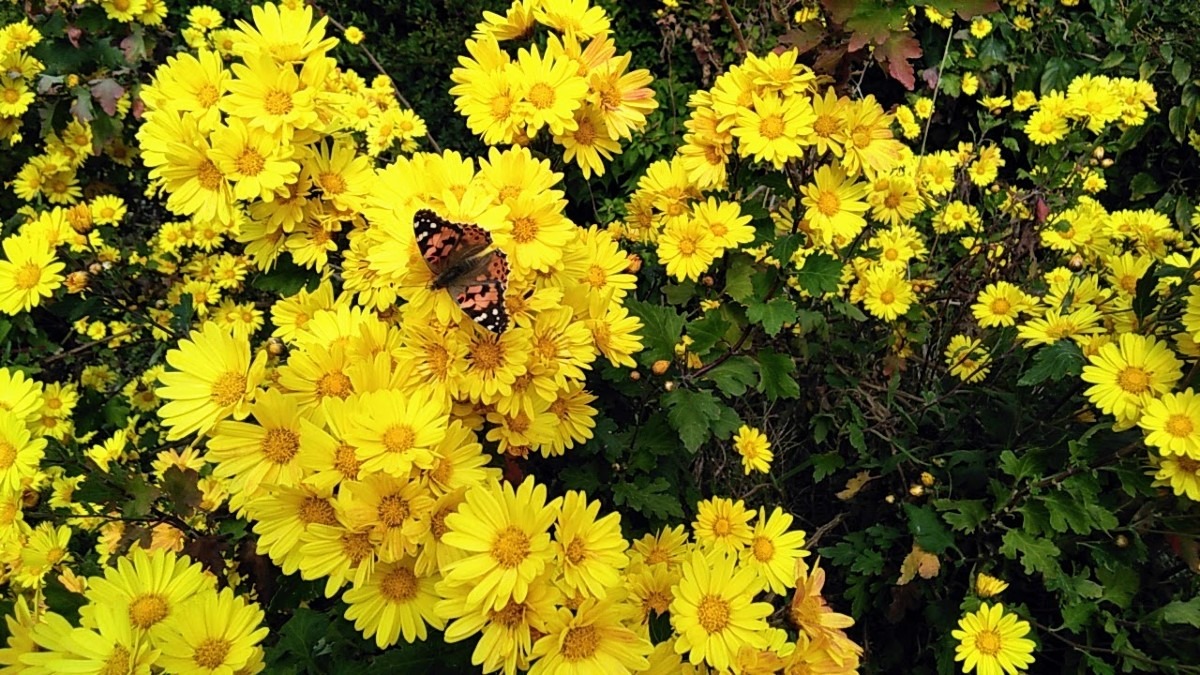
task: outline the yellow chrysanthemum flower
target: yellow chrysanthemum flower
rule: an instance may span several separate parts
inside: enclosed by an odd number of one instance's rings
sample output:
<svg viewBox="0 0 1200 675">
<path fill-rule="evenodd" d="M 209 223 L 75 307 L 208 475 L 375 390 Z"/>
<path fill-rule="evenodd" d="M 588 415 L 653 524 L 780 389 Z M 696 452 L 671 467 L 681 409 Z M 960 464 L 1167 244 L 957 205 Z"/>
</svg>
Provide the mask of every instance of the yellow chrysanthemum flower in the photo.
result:
<svg viewBox="0 0 1200 675">
<path fill-rule="evenodd" d="M 1160 398 L 1151 398 L 1146 402 L 1138 422 L 1145 432 L 1147 444 L 1156 448 L 1164 455 L 1176 455 L 1185 456 L 1194 460 L 1200 460 L 1200 397 L 1189 388 L 1179 393 L 1166 393 Z"/>
<path fill-rule="evenodd" d="M 747 567 L 737 569 L 735 558 L 717 550 L 707 555 L 697 551 L 682 565 L 682 575 L 670 607 L 671 623 L 678 635 L 674 650 L 680 654 L 687 653 L 689 662 L 694 665 L 705 663 L 718 670 L 728 669 L 742 646 L 760 649 L 767 646 L 767 617 L 773 610 L 771 604 L 753 601 L 760 582 L 754 570 Z"/>
<path fill-rule="evenodd" d="M 1033 641 L 1025 637 L 1030 631 L 1029 623 L 1020 619 L 1014 614 L 1005 612 L 1002 604 L 989 605 L 985 601 L 977 612 L 967 614 L 960 620 L 958 629 L 952 631 L 951 635 L 960 642 L 956 648 L 955 661 L 962 661 L 965 674 L 975 671 L 981 675 L 1000 675 L 1002 670 L 1010 675 L 1026 670 L 1034 661 L 1032 653 L 1035 646 Z"/>
<path fill-rule="evenodd" d="M 163 622 L 162 630 L 155 643 L 163 652 L 156 664 L 172 672 L 211 673 L 237 672 L 255 658 L 258 644 L 268 635 L 268 628 L 262 625 L 264 612 L 257 604 L 248 602 L 236 594 L 233 588 L 226 588 L 218 592 L 212 591 L 201 594 L 184 605 L 181 610 Z"/>
<path fill-rule="evenodd" d="M 1182 375 L 1181 364 L 1167 344 L 1152 337 L 1126 333 L 1120 336 L 1117 342 L 1103 345 L 1097 353 L 1089 358 L 1089 364 L 1083 368 L 1081 379 L 1093 385 L 1085 391 L 1089 400 L 1104 412 L 1120 418 L 1136 419 L 1144 405 L 1153 398 L 1167 393 Z"/>
<path fill-rule="evenodd" d="M 733 438 L 734 448 L 741 458 L 744 470 L 747 475 L 754 471 L 769 473 L 773 454 L 770 449 L 771 444 L 763 433 L 757 429 L 743 424 Z"/>
</svg>

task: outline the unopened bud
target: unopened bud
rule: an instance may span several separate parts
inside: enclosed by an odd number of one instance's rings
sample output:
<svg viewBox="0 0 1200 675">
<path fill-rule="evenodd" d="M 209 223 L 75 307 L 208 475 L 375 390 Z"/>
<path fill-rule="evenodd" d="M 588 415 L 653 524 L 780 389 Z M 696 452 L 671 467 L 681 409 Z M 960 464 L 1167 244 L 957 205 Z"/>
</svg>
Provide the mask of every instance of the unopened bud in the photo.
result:
<svg viewBox="0 0 1200 675">
<path fill-rule="evenodd" d="M 1101 165 L 1102 167 L 1107 168 L 1112 167 L 1115 161 L 1110 158 L 1106 158 L 1102 160 Z"/>
<path fill-rule="evenodd" d="M 1098 146 L 1093 150 L 1092 155 L 1097 160 L 1105 158 L 1105 148 L 1102 146 Z"/>
<path fill-rule="evenodd" d="M 894 504 L 895 502 L 895 497 L 893 494 L 889 494 L 885 496 L 884 501 L 889 504 Z"/>
<path fill-rule="evenodd" d="M 1084 265 L 1084 258 L 1079 254 L 1075 254 L 1068 262 L 1068 268 L 1073 271 L 1077 272 L 1083 269 Z"/>
<path fill-rule="evenodd" d="M 280 356 L 284 351 L 284 345 L 280 339 L 275 337 L 273 337 L 268 339 L 266 345 L 268 353 L 273 356 Z"/>
<path fill-rule="evenodd" d="M 659 360 L 654 362 L 652 366 L 652 370 L 653 374 L 658 375 L 662 375 L 668 370 L 670 366 L 670 362 L 667 360 Z"/>
<path fill-rule="evenodd" d="M 637 273 L 642 267 L 643 262 L 639 255 L 633 254 L 629 254 L 627 257 L 627 264 L 626 271 L 633 273 Z"/>
<path fill-rule="evenodd" d="M 88 266 L 88 271 L 93 276 L 101 274 L 103 271 L 103 267 L 98 263 L 93 263 Z"/>
<path fill-rule="evenodd" d="M 669 392 L 674 391 L 676 385 L 674 381 L 669 380 L 664 383 L 663 387 L 665 391 Z"/>
<path fill-rule="evenodd" d="M 73 294 L 81 292 L 87 288 L 90 280 L 90 275 L 85 271 L 75 271 L 68 275 L 65 282 L 68 292 Z"/>
<path fill-rule="evenodd" d="M 629 375 L 630 380 L 637 382 L 641 379 L 641 375 L 640 371 L 632 370 Z"/>
<path fill-rule="evenodd" d="M 920 478 L 922 484 L 926 487 L 932 487 L 936 483 L 936 479 L 931 473 L 926 471 L 921 473 Z"/>
<path fill-rule="evenodd" d="M 916 497 L 920 497 L 924 495 L 925 491 L 925 487 L 919 484 L 914 484 L 910 486 L 909 492 L 911 496 Z"/>
<path fill-rule="evenodd" d="M 1130 545 L 1130 541 L 1128 537 L 1124 534 L 1118 534 L 1115 539 L 1115 543 L 1117 547 L 1122 549 L 1126 548 Z"/>
<path fill-rule="evenodd" d="M 701 280 L 702 285 L 706 287 L 712 287 L 714 284 L 714 278 L 710 275 L 705 275 Z"/>
</svg>

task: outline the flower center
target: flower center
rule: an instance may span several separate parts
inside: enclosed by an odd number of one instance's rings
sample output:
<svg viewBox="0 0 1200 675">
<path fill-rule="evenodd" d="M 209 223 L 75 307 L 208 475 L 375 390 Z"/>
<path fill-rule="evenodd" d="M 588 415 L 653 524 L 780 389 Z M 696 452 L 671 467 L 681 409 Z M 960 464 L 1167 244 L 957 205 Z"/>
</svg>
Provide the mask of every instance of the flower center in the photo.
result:
<svg viewBox="0 0 1200 675">
<path fill-rule="evenodd" d="M 0 470 L 6 470 L 14 465 L 18 454 L 16 446 L 7 440 L 0 438 Z"/>
<path fill-rule="evenodd" d="M 1118 373 L 1117 382 L 1119 387 L 1126 392 L 1132 394 L 1141 394 L 1145 392 L 1149 389 L 1150 381 L 1150 376 L 1144 369 L 1133 366 L 1128 366 Z"/>
<path fill-rule="evenodd" d="M 889 290 L 884 290 L 880 295 L 879 300 L 881 304 L 890 305 L 895 301 L 895 295 L 893 291 Z"/>
<path fill-rule="evenodd" d="M 343 443 L 336 448 L 334 453 L 333 468 L 343 475 L 352 479 L 357 479 L 360 468 L 360 464 L 354 447 Z"/>
<path fill-rule="evenodd" d="M 643 612 L 648 615 L 651 610 L 659 616 L 668 611 L 671 600 L 671 595 L 657 590 L 649 592 L 642 603 Z"/>
<path fill-rule="evenodd" d="M 592 657 L 596 652 L 600 643 L 600 635 L 597 629 L 591 625 L 573 627 L 568 630 L 563 642 L 562 653 L 565 659 L 570 662 L 581 661 Z"/>
<path fill-rule="evenodd" d="M 719 596 L 704 595 L 697 608 L 697 616 L 700 624 L 710 635 L 724 630 L 730 621 L 730 607 L 728 602 Z"/>
<path fill-rule="evenodd" d="M 856 127 L 851 134 L 855 146 L 859 148 L 865 148 L 869 146 L 873 140 L 870 129 L 866 127 Z"/>
<path fill-rule="evenodd" d="M 604 287 L 607 281 L 607 274 L 604 269 L 597 265 L 592 265 L 589 269 L 587 277 L 587 283 L 594 288 L 598 289 Z"/>
<path fill-rule="evenodd" d="M 18 270 L 15 275 L 14 282 L 18 289 L 26 291 L 35 288 L 41 280 L 41 271 L 40 267 L 32 263 L 27 263 Z"/>
<path fill-rule="evenodd" d="M 761 119 L 759 126 L 759 131 L 762 136 L 769 140 L 774 140 L 784 134 L 784 124 L 780 115 L 770 115 Z"/>
<path fill-rule="evenodd" d="M 125 675 L 131 671 L 130 666 L 130 654 L 128 650 L 119 644 L 115 645 L 112 652 L 100 670 L 98 675 Z"/>
<path fill-rule="evenodd" d="M 323 397 L 333 396 L 343 400 L 353 393 L 354 388 L 349 377 L 342 372 L 338 371 L 331 371 L 321 376 L 317 381 L 315 390 L 318 396 Z"/>
<path fill-rule="evenodd" d="M 1006 298 L 996 298 L 991 303 L 990 308 L 994 315 L 1005 315 L 1011 310 L 1011 304 Z"/>
<path fill-rule="evenodd" d="M 893 261 L 897 260 L 899 257 L 899 252 L 894 248 L 887 248 L 884 253 L 883 256 L 886 260 Z"/>
<path fill-rule="evenodd" d="M 204 108 L 210 107 L 217 103 L 219 99 L 219 92 L 216 86 L 206 82 L 196 93 L 197 102 Z"/>
<path fill-rule="evenodd" d="M 567 560 L 574 565 L 578 565 L 586 559 L 587 555 L 586 546 L 583 540 L 579 537 L 574 537 L 565 550 Z"/>
<path fill-rule="evenodd" d="M 210 160 L 206 159 L 197 169 L 197 180 L 204 189 L 211 191 L 217 191 L 222 185 L 224 181 L 224 176 L 218 167 Z"/>
<path fill-rule="evenodd" d="M 840 210 L 840 199 L 834 192 L 824 191 L 819 194 L 817 202 L 817 208 L 819 212 L 826 216 L 833 216 L 838 214 Z"/>
<path fill-rule="evenodd" d="M 394 494 L 386 496 L 381 500 L 377 510 L 378 515 L 381 521 L 390 528 L 402 526 L 410 516 L 411 512 L 408 500 L 399 495 Z"/>
<path fill-rule="evenodd" d="M 198 645 L 193 656 L 194 662 L 203 669 L 213 670 L 223 665 L 226 657 L 230 651 L 231 643 L 227 640 L 219 638 L 208 638 Z"/>
<path fill-rule="evenodd" d="M 755 558 L 761 562 L 768 562 L 773 559 L 775 552 L 775 547 L 768 537 L 760 536 L 754 539 L 752 550 Z"/>
<path fill-rule="evenodd" d="M 373 551 L 373 547 L 370 540 L 370 534 L 363 532 L 354 532 L 344 534 L 341 538 L 342 550 L 353 566 L 357 566 L 360 562 L 370 556 Z"/>
<path fill-rule="evenodd" d="M 473 366 L 478 369 L 489 370 L 493 370 L 501 364 L 502 356 L 501 346 L 493 339 L 485 339 L 485 340 L 475 345 L 472 354 Z"/>
<path fill-rule="evenodd" d="M 442 537 L 448 530 L 445 523 L 446 516 L 454 511 L 451 509 L 442 509 L 435 513 L 430 520 L 430 530 L 436 540 L 440 541 Z"/>
<path fill-rule="evenodd" d="M 727 518 L 722 517 L 715 520 L 713 526 L 713 530 L 716 535 L 721 537 L 728 536 L 731 531 L 731 524 Z"/>
<path fill-rule="evenodd" d="M 265 158 L 255 150 L 251 148 L 245 148 L 236 161 L 236 165 L 238 172 L 245 176 L 256 176 L 261 173 L 265 166 Z"/>
<path fill-rule="evenodd" d="M 496 96 L 491 99 L 490 106 L 491 113 L 494 119 L 501 121 L 505 120 L 509 117 L 512 107 L 512 100 L 510 96 L 506 94 L 502 94 Z"/>
<path fill-rule="evenodd" d="M 513 223 L 513 230 L 512 234 L 513 238 L 516 242 L 524 244 L 534 240 L 538 233 L 539 228 L 535 220 L 530 217 L 519 217 Z"/>
<path fill-rule="evenodd" d="M 670 554 L 668 550 L 660 546 L 655 546 L 646 556 L 646 560 L 647 564 L 652 565 L 660 563 L 667 563 L 670 559 Z"/>
<path fill-rule="evenodd" d="M 1172 460 L 1176 463 L 1180 472 L 1191 475 L 1196 475 L 1200 470 L 1200 461 L 1192 459 L 1189 457 L 1177 457 Z"/>
<path fill-rule="evenodd" d="M 678 248 L 681 253 L 686 256 L 692 255 L 697 249 L 695 241 L 690 238 L 684 238 L 679 241 Z"/>
<path fill-rule="evenodd" d="M 342 176 L 336 173 L 329 172 L 319 175 L 318 182 L 322 189 L 326 194 L 335 195 L 345 192 L 347 188 L 347 182 Z"/>
<path fill-rule="evenodd" d="M 403 566 L 397 566 L 385 575 L 380 583 L 380 592 L 387 600 L 398 604 L 407 602 L 416 597 L 418 589 L 418 582 L 412 570 Z"/>
<path fill-rule="evenodd" d="M 219 376 L 213 383 L 211 391 L 211 398 L 218 406 L 225 407 L 234 405 L 244 397 L 248 379 L 243 374 L 233 371 L 227 371 Z"/>
<path fill-rule="evenodd" d="M 988 656 L 994 656 L 1000 652 L 1002 647 L 1002 642 L 1000 634 L 993 630 L 981 630 L 975 637 L 975 647 L 982 653 Z"/>
<path fill-rule="evenodd" d="M 1194 424 L 1192 420 L 1188 415 L 1180 414 L 1173 414 L 1166 421 L 1165 428 L 1168 433 L 1174 436 L 1182 438 L 1190 435 L 1194 429 Z"/>
<path fill-rule="evenodd" d="M 383 444 L 389 452 L 398 453 L 406 453 L 414 447 L 415 439 L 415 433 L 411 426 L 402 424 L 398 424 L 390 427 L 386 430 L 382 438 Z"/>
<path fill-rule="evenodd" d="M 515 568 L 526 559 L 530 552 L 530 539 L 525 532 L 513 525 L 509 525 L 496 536 L 491 548 L 491 555 L 501 566 L 510 569 Z"/>
<path fill-rule="evenodd" d="M 531 87 L 528 92 L 527 98 L 536 108 L 544 110 L 553 107 L 556 100 L 556 94 L 553 88 L 543 82 L 539 82 Z"/>
<path fill-rule="evenodd" d="M 578 127 L 573 136 L 576 142 L 581 145 L 593 146 L 596 136 L 595 130 L 590 119 L 584 118 L 578 122 Z"/>
<path fill-rule="evenodd" d="M 136 628 L 147 629 L 156 624 L 168 616 L 169 608 L 167 604 L 161 596 L 154 594 L 146 594 L 138 597 L 131 603 L 128 611 L 130 621 Z"/>
<path fill-rule="evenodd" d="M 325 499 L 314 496 L 309 496 L 301 504 L 298 514 L 300 521 L 306 526 L 312 524 L 319 524 L 333 526 L 337 523 L 334 507 Z"/>
<path fill-rule="evenodd" d="M 264 99 L 263 103 L 265 111 L 270 115 L 281 116 L 286 115 L 292 111 L 293 107 L 293 101 L 290 93 L 282 90 L 274 89 L 268 91 Z"/>
<path fill-rule="evenodd" d="M 272 428 L 267 430 L 261 446 L 264 456 L 273 463 L 281 465 L 286 464 L 294 458 L 299 450 L 299 435 L 293 430 L 285 428 Z"/>
<path fill-rule="evenodd" d="M 512 629 L 521 626 L 524 622 L 524 618 L 526 607 L 524 603 L 518 603 L 510 601 L 503 609 L 497 612 L 492 612 L 491 620 L 507 629 Z"/>
</svg>

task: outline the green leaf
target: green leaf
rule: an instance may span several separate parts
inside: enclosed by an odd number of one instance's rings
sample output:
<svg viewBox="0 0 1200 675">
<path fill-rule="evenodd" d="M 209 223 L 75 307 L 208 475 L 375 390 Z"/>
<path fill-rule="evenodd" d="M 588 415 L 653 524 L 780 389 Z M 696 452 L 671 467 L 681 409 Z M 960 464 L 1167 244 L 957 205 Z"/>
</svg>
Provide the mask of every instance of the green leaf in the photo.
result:
<svg viewBox="0 0 1200 675">
<path fill-rule="evenodd" d="M 1065 533 L 1070 530 L 1078 534 L 1087 534 L 1092 530 L 1091 520 L 1081 504 L 1076 502 L 1073 497 L 1061 491 L 1056 491 L 1045 496 L 1042 500 L 1048 510 L 1050 521 L 1050 525 L 1056 532 Z"/>
<path fill-rule="evenodd" d="M 760 367 L 760 380 L 757 390 L 765 395 L 772 401 L 782 398 L 787 399 L 799 397 L 800 391 L 799 385 L 791 375 L 795 370 L 795 364 L 790 355 L 761 350 L 756 356 Z"/>
<path fill-rule="evenodd" d="M 739 255 L 732 258 L 725 277 L 725 294 L 736 301 L 744 303 L 753 294 L 753 286 L 751 281 L 754 271 L 751 257 L 744 255 Z"/>
<path fill-rule="evenodd" d="M 723 339 L 733 324 L 727 319 L 722 311 L 709 311 L 700 318 L 687 324 L 686 333 L 692 340 L 692 344 L 688 347 L 689 351 L 702 356 L 708 353 L 717 342 Z"/>
<path fill-rule="evenodd" d="M 804 235 L 797 233 L 779 237 L 774 244 L 772 248 L 771 255 L 781 263 L 781 265 L 787 266 L 796 250 L 798 250 Z"/>
<path fill-rule="evenodd" d="M 1144 172 L 1140 172 L 1134 176 L 1129 185 L 1131 194 L 1130 199 L 1133 201 L 1137 201 L 1147 196 L 1156 194 L 1164 189 L 1150 173 Z"/>
<path fill-rule="evenodd" d="M 1043 96 L 1052 90 L 1066 91 L 1075 73 L 1075 67 L 1071 60 L 1059 57 L 1053 57 L 1048 60 L 1043 70 L 1040 82 L 1040 92 Z"/>
<path fill-rule="evenodd" d="M 1003 543 L 999 550 L 1006 557 L 1014 560 L 1019 557 L 1024 569 L 1025 574 L 1030 575 L 1040 573 L 1049 575 L 1059 572 L 1059 567 L 1057 559 L 1060 554 L 1059 548 L 1048 539 L 1028 534 L 1021 530 L 1014 529 L 1005 533 L 1002 539 Z"/>
<path fill-rule="evenodd" d="M 662 399 L 664 404 L 668 409 L 668 419 L 672 427 L 678 431 L 685 448 L 694 454 L 712 434 L 712 425 L 722 415 L 721 406 L 717 398 L 711 392 L 690 390 L 679 388 L 665 394 Z"/>
<path fill-rule="evenodd" d="M 621 483 L 613 485 L 613 502 L 620 506 L 626 506 L 652 519 L 662 521 L 682 518 L 684 514 L 678 497 L 667 479 L 660 476 L 651 480 L 646 476 L 641 476 L 635 484 Z"/>
<path fill-rule="evenodd" d="M 1033 359 L 1033 365 L 1022 374 L 1018 381 L 1019 386 L 1033 386 L 1048 380 L 1058 381 L 1067 376 L 1078 376 L 1081 372 L 1086 360 L 1077 344 L 1069 340 L 1060 340 L 1054 344 L 1043 347 L 1036 352 Z M 1149 274 L 1145 276 L 1151 278 Z"/>
<path fill-rule="evenodd" d="M 695 283 L 689 280 L 676 284 L 670 284 L 664 287 L 663 291 L 668 303 L 674 305 L 683 305 L 688 303 L 696 294 L 696 288 Z"/>
<path fill-rule="evenodd" d="M 833 292 L 837 290 L 841 275 L 842 263 L 827 253 L 816 253 L 806 258 L 803 266 L 797 274 L 797 280 L 800 286 L 811 295 L 818 296 L 828 292 Z"/>
<path fill-rule="evenodd" d="M 1171 624 L 1184 624 L 1200 629 L 1200 597 L 1194 597 L 1186 601 L 1175 600 L 1167 604 L 1150 614 L 1150 620 Z"/>
<path fill-rule="evenodd" d="M 1137 282 L 1132 306 L 1134 312 L 1139 321 L 1147 317 L 1154 311 L 1156 296 L 1155 290 L 1158 284 L 1158 280 L 1155 275 L 1155 267 L 1158 262 L 1154 262 Z"/>
<path fill-rule="evenodd" d="M 969 532 L 974 530 L 987 519 L 990 514 L 984 504 L 983 500 L 963 500 L 937 499 L 932 502 L 934 507 L 940 512 L 941 516 L 955 531 L 964 532 Z"/>
<path fill-rule="evenodd" d="M 320 282 L 320 275 L 315 271 L 297 265 L 288 258 L 278 258 L 274 269 L 269 272 L 256 276 L 251 283 L 252 287 L 259 290 L 273 292 L 285 297 L 297 294 L 302 287 L 312 291 Z"/>
<path fill-rule="evenodd" d="M 913 536 L 917 544 L 930 553 L 941 554 L 948 548 L 954 545 L 954 537 L 947 529 L 935 511 L 928 505 L 919 506 L 912 503 L 904 503 L 904 510 L 908 518 L 909 531 Z"/>
<path fill-rule="evenodd" d="M 720 391 L 728 396 L 739 397 L 745 394 L 749 387 L 758 381 L 758 364 L 751 358 L 747 356 L 734 356 L 717 365 L 705 372 L 704 376 L 714 382 Z"/>
<path fill-rule="evenodd" d="M 1184 58 L 1176 58 L 1172 65 L 1171 74 L 1179 85 L 1185 85 L 1190 81 L 1192 72 L 1192 63 L 1188 60 Z"/>
<path fill-rule="evenodd" d="M 752 302 L 747 306 L 747 316 L 750 321 L 761 324 L 769 336 L 775 336 L 782 330 L 785 324 L 794 324 L 798 318 L 798 313 L 795 304 L 785 297 L 774 297 L 768 303 Z"/>
<path fill-rule="evenodd" d="M 669 360 L 674 358 L 674 348 L 679 342 L 683 332 L 684 318 L 678 312 L 671 308 L 651 303 L 627 299 L 625 305 L 633 315 L 637 316 L 643 323 L 642 335 L 644 348 L 638 357 L 643 364 L 648 365 L 659 360 Z"/>
<path fill-rule="evenodd" d="M 839 453 L 835 452 L 813 454 L 811 458 L 813 469 L 813 482 L 819 482 L 845 466 L 845 460 Z"/>
</svg>

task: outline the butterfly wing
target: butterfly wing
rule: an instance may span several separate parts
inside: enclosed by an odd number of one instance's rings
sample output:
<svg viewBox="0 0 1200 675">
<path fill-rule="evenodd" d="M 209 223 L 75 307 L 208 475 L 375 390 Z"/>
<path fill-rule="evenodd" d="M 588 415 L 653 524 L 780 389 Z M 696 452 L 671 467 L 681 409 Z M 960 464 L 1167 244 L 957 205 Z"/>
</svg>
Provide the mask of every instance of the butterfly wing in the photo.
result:
<svg viewBox="0 0 1200 675">
<path fill-rule="evenodd" d="M 487 330 L 498 333 L 507 328 L 508 319 L 504 303 L 509 268 L 504 254 L 498 250 L 487 251 L 492 245 L 492 238 L 486 230 L 474 224 L 458 224 L 446 220 L 430 210 L 422 209 L 413 216 L 414 232 L 420 253 L 433 273 L 430 288 L 448 290 L 465 313 Z"/>
<path fill-rule="evenodd" d="M 478 263 L 466 274 L 450 283 L 448 288 L 462 310 L 473 320 L 489 331 L 501 334 L 508 326 L 508 317 L 504 301 L 509 270 L 506 256 L 497 250 L 478 258 Z"/>
<path fill-rule="evenodd" d="M 463 226 L 443 219 L 430 210 L 420 210 L 413 217 L 414 232 L 420 253 L 436 277 L 451 265 L 456 252 L 460 247 L 465 235 Z"/>
</svg>

